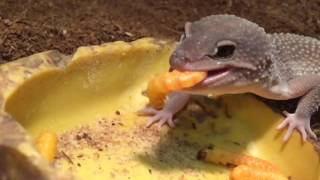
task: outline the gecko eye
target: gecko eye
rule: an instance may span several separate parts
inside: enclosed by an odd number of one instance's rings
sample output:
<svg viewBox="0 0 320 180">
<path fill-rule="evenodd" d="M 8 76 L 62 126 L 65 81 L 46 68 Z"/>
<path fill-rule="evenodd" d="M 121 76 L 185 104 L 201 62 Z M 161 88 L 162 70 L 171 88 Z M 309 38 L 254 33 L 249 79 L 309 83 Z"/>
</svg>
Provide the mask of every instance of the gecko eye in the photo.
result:
<svg viewBox="0 0 320 180">
<path fill-rule="evenodd" d="M 213 59 L 218 58 L 227 58 L 232 56 L 233 55 L 236 48 L 236 43 L 233 42 L 228 40 L 224 40 L 217 43 L 217 46 L 212 54 L 210 54 L 207 56 Z"/>
<path fill-rule="evenodd" d="M 217 54 L 216 52 L 216 57 L 221 58 L 226 58 L 232 56 L 234 52 L 235 48 L 235 46 L 233 45 L 226 45 L 218 47 Z"/>
</svg>

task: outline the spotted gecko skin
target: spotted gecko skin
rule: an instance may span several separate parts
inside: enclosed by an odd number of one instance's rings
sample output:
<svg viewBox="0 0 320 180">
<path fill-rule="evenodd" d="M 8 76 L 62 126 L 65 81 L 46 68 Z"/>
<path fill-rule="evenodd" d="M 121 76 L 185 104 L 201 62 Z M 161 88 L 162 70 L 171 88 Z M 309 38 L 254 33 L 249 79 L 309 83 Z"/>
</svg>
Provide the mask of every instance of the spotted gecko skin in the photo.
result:
<svg viewBox="0 0 320 180">
<path fill-rule="evenodd" d="M 312 74 L 320 74 L 320 41 L 316 39 L 299 35 L 291 34 L 285 34 L 281 33 L 279 34 L 272 34 L 270 35 L 273 42 L 275 51 L 274 55 L 275 63 L 277 63 L 279 67 L 281 72 L 287 73 L 279 76 L 289 78 L 285 80 L 290 80 L 299 77 Z"/>
<path fill-rule="evenodd" d="M 161 126 L 167 123 L 170 127 L 174 127 L 174 114 L 181 110 L 187 102 L 191 94 L 214 95 L 252 93 L 269 99 L 280 100 L 286 100 L 302 96 L 294 113 L 289 113 L 285 112 L 286 118 L 278 127 L 279 131 L 287 127 L 287 132 L 284 137 L 285 142 L 291 137 L 293 130 L 298 130 L 302 136 L 303 140 L 307 140 L 308 137 L 315 139 L 317 138 L 310 126 L 310 117 L 318 108 L 320 104 L 320 41 L 314 38 L 299 35 L 279 33 L 271 34 L 266 33 L 264 29 L 258 25 L 245 19 L 232 15 L 213 15 L 201 19 L 192 23 L 186 23 L 185 28 L 185 32 L 182 36 L 179 44 L 170 59 L 170 63 L 171 69 L 176 69 L 182 71 L 207 71 L 209 76 L 198 85 L 182 92 L 175 92 L 170 95 L 163 109 L 159 110 L 148 107 L 141 111 L 140 114 L 150 116 L 148 127 L 157 122 Z"/>
</svg>

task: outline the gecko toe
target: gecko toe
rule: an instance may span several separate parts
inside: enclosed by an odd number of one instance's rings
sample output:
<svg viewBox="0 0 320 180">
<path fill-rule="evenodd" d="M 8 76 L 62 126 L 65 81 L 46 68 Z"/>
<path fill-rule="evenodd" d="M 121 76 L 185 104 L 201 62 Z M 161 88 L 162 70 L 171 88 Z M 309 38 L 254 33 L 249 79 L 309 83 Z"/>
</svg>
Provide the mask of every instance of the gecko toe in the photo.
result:
<svg viewBox="0 0 320 180">
<path fill-rule="evenodd" d="M 151 127 L 153 124 L 158 123 L 159 128 L 166 124 L 173 128 L 175 125 L 175 124 L 172 118 L 173 118 L 173 114 L 164 110 L 153 110 L 148 109 L 147 112 L 150 112 L 150 110 L 152 114 L 148 121 L 148 123 L 146 125 L 147 128 Z"/>
<path fill-rule="evenodd" d="M 285 111 L 283 111 L 283 114 L 287 117 L 291 115 L 289 112 Z"/>
<path fill-rule="evenodd" d="M 318 139 L 317 136 L 313 131 L 310 126 L 309 124 L 306 129 L 306 130 L 308 134 L 312 139 L 317 140 Z"/>
<path fill-rule="evenodd" d="M 290 124 L 289 125 L 288 129 L 283 139 L 284 142 L 287 142 L 290 138 L 292 135 L 294 128 L 294 126 Z"/>
<path fill-rule="evenodd" d="M 167 119 L 161 119 L 158 124 L 158 127 L 161 128 L 167 121 Z"/>
<path fill-rule="evenodd" d="M 169 127 L 174 128 L 175 126 L 175 124 L 173 120 L 171 119 L 173 118 L 171 118 L 167 120 L 167 122 L 169 126 Z"/>
<path fill-rule="evenodd" d="M 146 127 L 149 128 L 150 127 L 161 119 L 161 118 L 158 114 L 154 116 L 149 119 L 147 124 Z"/>
<path fill-rule="evenodd" d="M 308 141 L 307 140 L 307 134 L 305 128 L 302 126 L 300 126 L 297 128 L 302 136 L 304 142 Z"/>
<path fill-rule="evenodd" d="M 159 127 L 161 127 L 166 124 L 170 125 L 168 126 L 172 128 L 175 126 L 172 119 L 172 115 L 173 114 L 169 113 L 162 111 L 163 112 L 159 112 L 159 113 L 161 117 L 159 121 Z"/>
<path fill-rule="evenodd" d="M 310 126 L 310 122 L 309 118 L 297 116 L 296 114 L 293 114 L 286 112 L 283 113 L 287 116 L 286 118 L 282 123 L 277 126 L 277 130 L 280 130 L 286 128 L 284 127 L 288 127 L 287 131 L 283 139 L 284 142 L 287 142 L 290 138 L 292 135 L 294 130 L 296 130 L 300 133 L 303 140 L 303 141 L 307 141 L 308 137 L 317 139 L 315 133 L 311 130 Z"/>
<path fill-rule="evenodd" d="M 288 120 L 284 120 L 281 124 L 278 125 L 276 129 L 279 130 L 280 130 L 286 127 L 289 123 L 289 121 Z"/>
</svg>

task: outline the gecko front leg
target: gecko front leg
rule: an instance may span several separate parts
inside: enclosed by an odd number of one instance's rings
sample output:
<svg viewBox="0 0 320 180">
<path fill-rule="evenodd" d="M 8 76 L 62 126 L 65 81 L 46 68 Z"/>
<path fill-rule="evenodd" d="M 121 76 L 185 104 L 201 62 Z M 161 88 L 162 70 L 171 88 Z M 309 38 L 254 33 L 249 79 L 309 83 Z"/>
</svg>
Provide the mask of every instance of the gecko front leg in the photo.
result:
<svg viewBox="0 0 320 180">
<path fill-rule="evenodd" d="M 160 127 L 167 123 L 170 127 L 174 127 L 177 120 L 172 119 L 176 113 L 183 109 L 183 108 L 187 103 L 190 97 L 190 95 L 189 94 L 174 92 L 169 95 L 167 100 L 163 108 L 159 110 L 152 107 L 148 107 L 143 109 L 138 112 L 139 115 L 147 116 L 151 116 L 148 121 L 147 125 L 145 126 L 149 127 L 155 123 L 159 122 Z"/>
<path fill-rule="evenodd" d="M 304 141 L 306 141 L 308 136 L 312 138 L 317 139 L 316 135 L 312 130 L 310 126 L 310 122 L 311 116 L 318 108 L 320 105 L 320 86 L 318 85 L 312 89 L 304 96 L 302 98 L 298 104 L 297 108 L 295 112 L 296 113 L 289 113 L 285 112 L 286 118 L 277 128 L 278 129 L 283 129 L 288 126 L 288 131 L 284 137 L 284 141 L 288 141 L 288 140 L 291 136 L 294 129 L 297 129 L 301 134 Z"/>
</svg>

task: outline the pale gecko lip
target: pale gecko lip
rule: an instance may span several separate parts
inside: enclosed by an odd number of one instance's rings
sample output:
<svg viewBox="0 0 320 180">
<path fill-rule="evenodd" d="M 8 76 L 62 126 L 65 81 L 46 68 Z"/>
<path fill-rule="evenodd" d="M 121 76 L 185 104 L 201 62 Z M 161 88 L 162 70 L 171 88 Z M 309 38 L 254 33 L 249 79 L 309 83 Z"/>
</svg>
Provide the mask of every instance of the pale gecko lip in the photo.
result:
<svg viewBox="0 0 320 180">
<path fill-rule="evenodd" d="M 221 69 L 217 69 L 208 71 L 208 75 L 201 83 L 197 84 L 201 86 L 206 86 L 216 82 L 222 79 L 227 76 L 231 73 L 231 68 L 219 68 Z"/>
</svg>

